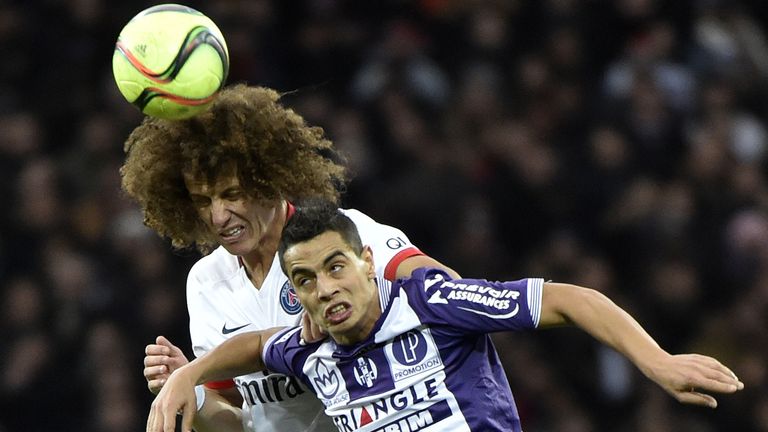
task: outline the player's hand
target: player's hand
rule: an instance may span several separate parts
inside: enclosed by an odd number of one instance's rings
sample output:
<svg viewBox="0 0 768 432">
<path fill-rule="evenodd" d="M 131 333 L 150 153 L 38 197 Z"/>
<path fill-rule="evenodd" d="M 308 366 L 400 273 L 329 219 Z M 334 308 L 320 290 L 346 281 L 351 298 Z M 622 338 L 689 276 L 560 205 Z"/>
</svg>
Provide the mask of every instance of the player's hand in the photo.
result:
<svg viewBox="0 0 768 432">
<path fill-rule="evenodd" d="M 181 432 L 191 431 L 194 418 L 197 411 L 196 398 L 194 390 L 196 380 L 182 367 L 171 374 L 151 405 L 151 409 L 147 421 L 147 432 L 175 432 L 177 414 L 182 413 Z"/>
<path fill-rule="evenodd" d="M 648 373 L 649 378 L 653 380 L 680 402 L 690 404 L 706 406 L 713 408 L 717 408 L 717 401 L 710 393 L 730 394 L 743 389 L 744 385 L 731 370 L 712 357 L 696 354 L 684 354 L 682 355 L 668 355 L 654 365 Z"/>
<path fill-rule="evenodd" d="M 302 327 L 301 336 L 302 340 L 306 343 L 311 343 L 319 341 L 327 337 L 327 332 L 319 326 L 313 322 L 309 314 L 305 312 L 302 317 Z"/>
<path fill-rule="evenodd" d="M 143 372 L 149 389 L 154 395 L 158 393 L 172 372 L 189 362 L 181 350 L 163 336 L 156 337 L 156 343 L 147 345 L 145 349 L 144 368 Z"/>
</svg>

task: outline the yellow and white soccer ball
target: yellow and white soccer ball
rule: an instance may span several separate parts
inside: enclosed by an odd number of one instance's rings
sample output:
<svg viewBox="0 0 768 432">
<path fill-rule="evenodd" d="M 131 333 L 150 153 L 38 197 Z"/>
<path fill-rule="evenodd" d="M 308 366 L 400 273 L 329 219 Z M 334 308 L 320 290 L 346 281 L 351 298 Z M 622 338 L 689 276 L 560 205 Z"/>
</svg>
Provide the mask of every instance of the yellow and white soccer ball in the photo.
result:
<svg viewBox="0 0 768 432">
<path fill-rule="evenodd" d="M 167 119 L 183 119 L 193 116 L 206 109 L 220 89 L 224 86 L 229 68 L 229 55 L 223 34 L 212 20 L 197 10 L 179 4 L 161 4 L 142 11 L 127 23 L 118 37 L 113 56 L 113 73 L 118 88 L 123 96 L 147 115 Z"/>
</svg>

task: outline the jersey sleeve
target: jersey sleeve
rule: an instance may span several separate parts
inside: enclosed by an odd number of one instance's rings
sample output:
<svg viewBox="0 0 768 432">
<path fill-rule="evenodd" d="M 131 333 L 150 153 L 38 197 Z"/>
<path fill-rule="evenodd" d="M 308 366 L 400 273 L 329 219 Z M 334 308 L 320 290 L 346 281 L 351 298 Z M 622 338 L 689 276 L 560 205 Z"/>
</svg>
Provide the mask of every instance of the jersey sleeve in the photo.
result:
<svg viewBox="0 0 768 432">
<path fill-rule="evenodd" d="M 189 323 L 190 333 L 190 337 L 194 356 L 198 357 L 213 349 L 217 344 L 217 338 L 219 338 L 219 330 L 217 326 L 218 322 L 213 321 L 213 315 L 209 312 L 212 308 L 210 301 L 204 294 L 203 283 L 197 276 L 197 269 L 194 265 L 187 278 L 187 306 L 190 319 Z M 214 381 L 206 383 L 205 386 L 212 389 L 224 389 L 233 388 L 235 385 L 232 379 L 220 381 Z"/>
<path fill-rule="evenodd" d="M 388 280 L 392 281 L 396 279 L 397 268 L 402 261 L 413 256 L 424 255 L 417 247 L 413 245 L 406 235 L 399 229 L 379 223 L 358 210 L 350 209 L 345 209 L 341 211 L 354 222 L 358 229 L 363 244 L 371 247 L 377 274 L 383 275 Z"/>
<path fill-rule="evenodd" d="M 453 280 L 443 271 L 436 269 L 417 269 L 411 278 L 406 280 L 400 288 L 405 290 L 409 302 L 418 312 L 425 324 L 435 324 L 445 326 L 458 334 L 470 334 L 512 330 L 519 331 L 537 328 L 540 316 L 542 293 L 544 280 L 535 278 L 501 282 L 478 279 L 461 279 Z"/>
<path fill-rule="evenodd" d="M 303 364 L 310 352 L 311 347 L 315 344 L 306 344 L 301 341 L 301 327 L 292 327 L 278 332 L 271 336 L 264 345 L 262 352 L 262 359 L 267 369 L 273 372 L 296 376 L 303 378 L 301 374 Z"/>
<path fill-rule="evenodd" d="M 207 308 L 205 304 L 206 300 L 203 291 L 203 285 L 195 275 L 195 271 L 191 271 L 187 278 L 187 306 L 190 319 L 189 324 L 190 336 L 194 356 L 199 357 L 212 349 L 215 345 L 210 335 L 211 329 L 211 323 L 206 318 L 210 315 L 206 313 Z"/>
</svg>

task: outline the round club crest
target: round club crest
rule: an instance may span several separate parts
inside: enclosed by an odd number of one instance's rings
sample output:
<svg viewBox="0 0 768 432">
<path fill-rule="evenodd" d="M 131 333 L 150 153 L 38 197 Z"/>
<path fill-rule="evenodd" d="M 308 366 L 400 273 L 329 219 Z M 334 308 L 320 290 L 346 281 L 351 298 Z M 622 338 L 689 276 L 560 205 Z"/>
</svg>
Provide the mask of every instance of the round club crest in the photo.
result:
<svg viewBox="0 0 768 432">
<path fill-rule="evenodd" d="M 291 315 L 297 314 L 303 310 L 303 308 L 297 296 L 293 287 L 288 280 L 283 285 L 280 292 L 280 302 L 281 306 L 285 312 Z"/>
</svg>

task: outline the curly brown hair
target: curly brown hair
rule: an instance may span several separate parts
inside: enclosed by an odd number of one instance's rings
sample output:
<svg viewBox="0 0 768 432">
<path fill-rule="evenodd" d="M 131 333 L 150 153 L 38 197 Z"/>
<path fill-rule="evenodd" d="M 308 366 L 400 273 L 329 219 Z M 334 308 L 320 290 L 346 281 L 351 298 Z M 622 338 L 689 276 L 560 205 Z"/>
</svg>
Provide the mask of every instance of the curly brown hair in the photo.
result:
<svg viewBox="0 0 768 432">
<path fill-rule="evenodd" d="M 198 215 L 185 186 L 184 174 L 212 185 L 227 167 L 234 167 L 241 185 L 252 198 L 260 200 L 296 200 L 309 197 L 321 197 L 338 202 L 340 186 L 346 182 L 346 173 L 332 144 L 325 136 L 322 128 L 308 125 L 302 117 L 279 103 L 280 95 L 272 89 L 239 84 L 222 90 L 208 110 L 190 119 L 171 121 L 148 117 L 130 134 L 125 143 L 126 160 L 120 170 L 123 190 L 138 202 L 143 212 L 145 224 L 170 241 L 175 248 L 196 248 L 204 254 L 218 245 Z"/>
</svg>

